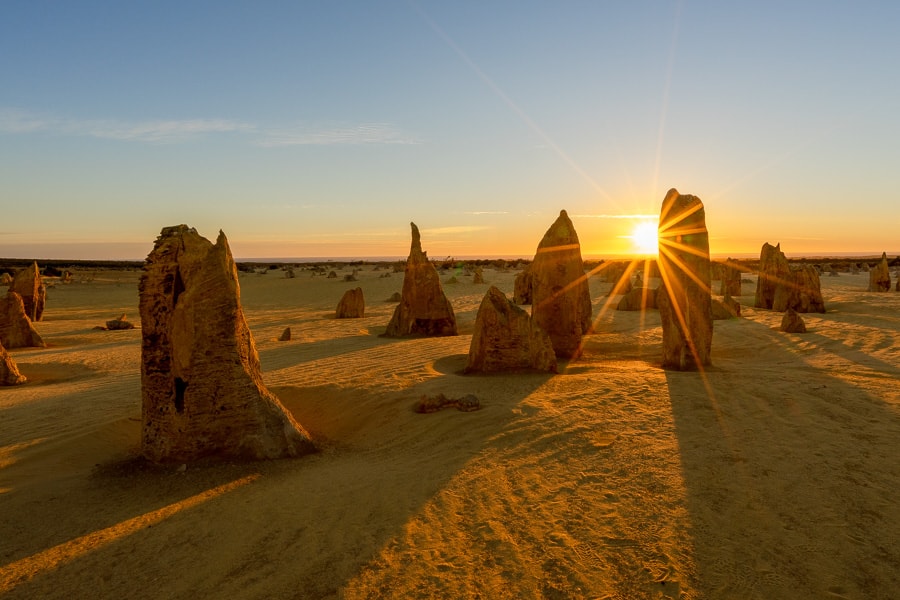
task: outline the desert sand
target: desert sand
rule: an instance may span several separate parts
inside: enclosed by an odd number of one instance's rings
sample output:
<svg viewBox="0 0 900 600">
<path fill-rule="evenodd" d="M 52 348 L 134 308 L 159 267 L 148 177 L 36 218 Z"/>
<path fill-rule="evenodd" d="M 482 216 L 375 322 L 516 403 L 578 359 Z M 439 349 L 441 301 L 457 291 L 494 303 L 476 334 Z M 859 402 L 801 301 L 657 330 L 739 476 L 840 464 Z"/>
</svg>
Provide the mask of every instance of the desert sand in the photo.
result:
<svg viewBox="0 0 900 600">
<path fill-rule="evenodd" d="M 512 297 L 514 274 L 485 268 L 483 285 L 460 272 L 444 288 L 457 316 L 460 336 L 422 339 L 381 338 L 396 304 L 382 301 L 401 288 L 402 276 L 365 266 L 354 282 L 324 278 L 299 269 L 292 280 L 279 271 L 240 275 L 243 306 L 259 351 L 266 383 L 318 442 L 321 452 L 303 458 L 262 462 L 153 466 L 136 459 L 140 441 L 140 330 L 104 331 L 92 329 L 124 313 L 138 325 L 138 271 L 105 271 L 49 288 L 43 321 L 34 325 L 49 347 L 10 351 L 28 384 L 0 389 L 0 598 L 621 598 L 811 598 L 886 599 L 900 596 L 900 293 L 867 293 L 868 273 L 821 278 L 827 313 L 804 315 L 808 334 L 780 333 L 781 313 L 752 308 L 755 284 L 743 283 L 742 318 L 714 322 L 712 366 L 702 373 L 662 371 L 659 312 L 616 312 L 605 294 L 611 286 L 595 276 L 590 283 L 597 332 L 586 336 L 583 356 L 552 374 L 463 375 L 477 307 L 491 283 Z M 422 394 L 477 395 L 482 409 L 418 414 L 412 408 Z M 362 286 L 368 306 L 362 319 L 334 319 L 335 307 L 346 289 Z M 286 326 L 294 333 L 290 341 L 276 341 Z"/>
</svg>

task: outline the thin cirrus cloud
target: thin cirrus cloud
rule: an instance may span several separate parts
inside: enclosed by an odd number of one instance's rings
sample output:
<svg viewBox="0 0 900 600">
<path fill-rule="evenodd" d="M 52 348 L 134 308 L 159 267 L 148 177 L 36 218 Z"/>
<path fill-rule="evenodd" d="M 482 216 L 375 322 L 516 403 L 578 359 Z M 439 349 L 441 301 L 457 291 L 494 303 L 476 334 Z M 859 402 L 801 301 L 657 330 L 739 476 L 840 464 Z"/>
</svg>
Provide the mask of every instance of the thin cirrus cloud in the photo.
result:
<svg viewBox="0 0 900 600">
<path fill-rule="evenodd" d="M 418 144 L 418 140 L 389 123 L 370 123 L 339 125 L 317 125 L 263 129 L 254 124 L 226 119 L 176 119 L 160 120 L 74 119 L 40 114 L 17 109 L 0 107 L 0 134 L 31 134 L 42 133 L 51 135 L 82 136 L 119 141 L 151 143 L 178 143 L 188 141 L 212 134 L 235 134 L 246 135 L 254 145 L 265 147 L 277 147 L 305 145 Z"/>
<path fill-rule="evenodd" d="M 586 218 L 609 219 L 630 219 L 634 220 L 639 219 L 658 219 L 660 215 L 654 214 L 619 214 L 621 215 L 613 214 L 580 214 L 572 216 L 575 218 Z"/>
</svg>

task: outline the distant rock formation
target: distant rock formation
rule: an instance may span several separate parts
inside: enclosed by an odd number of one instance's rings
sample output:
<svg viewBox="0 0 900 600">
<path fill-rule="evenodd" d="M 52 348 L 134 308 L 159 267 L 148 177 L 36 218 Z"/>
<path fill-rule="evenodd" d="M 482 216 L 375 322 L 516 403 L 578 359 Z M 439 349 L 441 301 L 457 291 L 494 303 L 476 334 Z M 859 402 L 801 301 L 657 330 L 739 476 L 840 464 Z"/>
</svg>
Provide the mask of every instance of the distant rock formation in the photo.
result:
<svg viewBox="0 0 900 600">
<path fill-rule="evenodd" d="M 873 292 L 886 292 L 891 290 L 891 277 L 886 253 L 884 253 L 879 263 L 869 271 L 869 284 L 868 291 Z"/>
<path fill-rule="evenodd" d="M 42 319 L 46 298 L 46 287 L 43 282 L 37 263 L 35 262 L 29 267 L 23 268 L 15 274 L 10 290 L 20 295 L 24 304 L 25 312 L 28 317 L 32 322 L 36 322 Z"/>
<path fill-rule="evenodd" d="M 44 347 L 45 345 L 41 337 L 34 328 L 32 322 L 26 314 L 24 304 L 20 295 L 11 290 L 0 300 L 0 343 L 8 349 L 27 347 Z"/>
<path fill-rule="evenodd" d="M 565 210 L 561 210 L 559 216 L 546 232 L 539 244 L 531 266 L 532 280 L 532 316 L 536 324 L 550 336 L 556 356 L 560 358 L 575 358 L 580 354 L 582 338 L 592 327 L 592 309 L 587 276 L 585 272 L 577 233 Z"/>
<path fill-rule="evenodd" d="M 557 372 L 557 363 L 550 337 L 540 329 L 527 312 L 508 300 L 506 296 L 496 286 L 491 286 L 483 298 L 476 317 L 475 326 L 469 350 L 466 372 L 496 372 L 529 370 L 551 372 Z"/>
<path fill-rule="evenodd" d="M 786 309 L 789 291 L 786 285 L 790 280 L 790 268 L 787 260 L 779 245 L 772 246 L 766 241 L 761 249 L 757 286 L 754 303 L 754 307 L 782 311 Z"/>
<path fill-rule="evenodd" d="M 283 331 L 281 335 L 277 338 L 277 341 L 290 341 L 292 336 L 290 327 L 286 327 Z"/>
<path fill-rule="evenodd" d="M 127 314 L 122 314 L 118 319 L 114 319 L 106 322 L 106 329 L 111 330 L 126 330 L 135 328 L 134 324 L 128 321 L 127 320 Z"/>
<path fill-rule="evenodd" d="M 145 263 L 139 285 L 139 303 L 142 326 L 142 454 L 150 460 L 187 462 L 209 456 L 266 459 L 297 456 L 315 451 L 310 437 L 263 384 L 257 350 L 242 310 L 237 271 L 227 240 L 221 231 L 214 245 L 185 224 L 163 229 Z"/>
<path fill-rule="evenodd" d="M 384 334 L 387 337 L 426 336 L 444 336 L 457 335 L 456 319 L 451 304 L 444 294 L 437 271 L 422 249 L 419 231 L 415 223 L 410 223 L 412 234 L 411 249 L 406 263 L 400 303 L 396 308 Z"/>
<path fill-rule="evenodd" d="M 673 188 L 667 192 L 661 208 L 659 238 L 659 262 L 663 283 L 657 300 L 661 317 L 663 344 L 663 367 L 681 370 L 697 370 L 710 364 L 713 324 L 711 310 L 710 271 L 708 233 L 705 223 L 705 211 L 702 201 L 697 196 L 680 194 Z"/>
<path fill-rule="evenodd" d="M 485 284 L 483 273 L 483 268 L 479 266 L 474 268 L 473 277 L 473 284 Z"/>
<path fill-rule="evenodd" d="M 13 279 L 11 275 L 7 272 L 3 272 L 0 276 L 0 285 L 8 286 L 12 284 Z"/>
<path fill-rule="evenodd" d="M 0 345 L 0 386 L 9 386 L 22 384 L 26 382 L 26 378 L 20 373 L 16 364 L 1 342 Z"/>
<path fill-rule="evenodd" d="M 785 312 L 781 323 L 780 330 L 789 333 L 806 333 L 807 331 L 804 320 L 802 318 L 793 308 L 788 308 Z"/>
<path fill-rule="evenodd" d="M 725 296 L 742 296 L 741 283 L 741 271 L 735 267 L 731 258 L 729 257 L 724 264 L 721 265 L 721 280 L 720 295 Z"/>
<path fill-rule="evenodd" d="M 356 287 L 345 292 L 338 304 L 336 310 L 336 318 L 340 319 L 347 318 L 364 318 L 365 305 L 362 287 Z"/>
<path fill-rule="evenodd" d="M 616 307 L 616 310 L 623 311 L 636 311 L 653 309 L 657 309 L 657 289 L 653 289 L 645 287 L 634 287 L 623 295 Z"/>
<path fill-rule="evenodd" d="M 791 267 L 780 247 L 764 243 L 761 250 L 759 271 L 754 306 L 782 312 L 790 308 L 802 313 L 815 312 L 826 313 L 818 270 L 812 265 L 807 264 Z"/>
<path fill-rule="evenodd" d="M 514 282 L 514 291 L 513 302 L 518 305 L 532 305 L 532 265 L 528 263 L 521 272 L 516 275 Z"/>
</svg>

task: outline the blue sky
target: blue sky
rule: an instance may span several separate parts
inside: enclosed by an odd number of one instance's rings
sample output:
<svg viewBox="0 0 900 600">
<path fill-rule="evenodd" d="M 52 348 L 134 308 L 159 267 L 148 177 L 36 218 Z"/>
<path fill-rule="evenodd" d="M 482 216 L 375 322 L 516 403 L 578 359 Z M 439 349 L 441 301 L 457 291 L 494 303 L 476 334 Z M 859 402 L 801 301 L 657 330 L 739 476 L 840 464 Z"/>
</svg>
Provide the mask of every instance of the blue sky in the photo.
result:
<svg viewBox="0 0 900 600">
<path fill-rule="evenodd" d="M 161 227 L 186 222 L 211 239 L 223 228 L 238 257 L 406 255 L 410 220 L 418 223 L 429 255 L 529 255 L 562 208 L 573 218 L 585 254 L 611 255 L 632 251 L 628 237 L 642 215 L 656 215 L 669 187 L 704 200 L 713 253 L 756 253 L 764 242 L 779 243 L 789 253 L 900 251 L 900 212 L 892 195 L 899 163 L 900 2 L 444 2 L 399 0 L 380 2 L 3 2 L 0 13 L 0 256 L 51 258 L 144 258 Z"/>
</svg>

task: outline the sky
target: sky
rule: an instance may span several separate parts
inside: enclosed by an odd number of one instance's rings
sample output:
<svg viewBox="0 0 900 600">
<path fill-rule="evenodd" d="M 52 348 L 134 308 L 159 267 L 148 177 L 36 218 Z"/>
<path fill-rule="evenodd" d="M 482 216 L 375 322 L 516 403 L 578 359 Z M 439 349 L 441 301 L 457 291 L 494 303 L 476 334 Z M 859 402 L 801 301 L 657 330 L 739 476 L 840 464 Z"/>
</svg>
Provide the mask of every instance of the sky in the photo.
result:
<svg viewBox="0 0 900 600">
<path fill-rule="evenodd" d="M 637 252 L 631 236 L 636 226 L 656 219 L 668 188 L 698 196 L 704 203 L 712 255 L 758 255 L 763 242 L 778 243 L 788 255 L 900 252 L 900 205 L 894 195 L 900 170 L 900 2 L 796 1 L 434 1 L 430 0 L 242 2 L 217 1 L 131 2 L 4 0 L 0 13 L 0 258 L 144 259 L 162 227 L 186 223 L 211 240 L 223 229 L 237 258 L 405 256 L 409 250 L 409 221 L 418 224 L 428 256 L 532 256 L 545 231 L 564 208 L 576 227 L 584 256 L 610 257 Z"/>
</svg>

